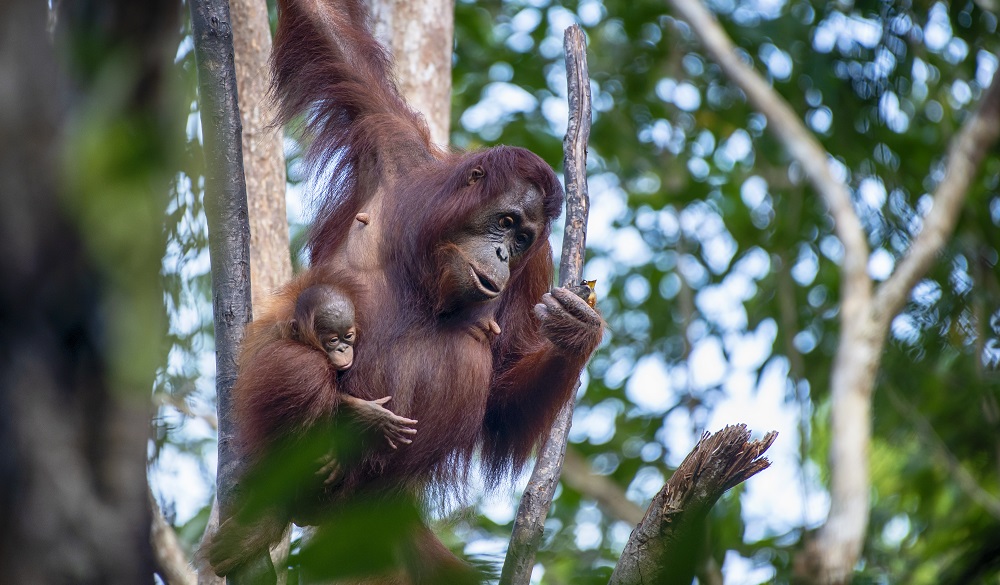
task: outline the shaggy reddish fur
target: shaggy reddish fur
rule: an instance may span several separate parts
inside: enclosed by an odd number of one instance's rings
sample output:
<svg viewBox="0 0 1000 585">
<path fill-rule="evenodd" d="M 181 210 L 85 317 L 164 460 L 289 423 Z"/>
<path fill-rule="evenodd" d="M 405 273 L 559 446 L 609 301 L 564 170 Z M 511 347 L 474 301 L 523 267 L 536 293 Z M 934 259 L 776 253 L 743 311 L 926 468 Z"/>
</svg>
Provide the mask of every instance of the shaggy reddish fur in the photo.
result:
<svg viewBox="0 0 1000 585">
<path fill-rule="evenodd" d="M 333 416 L 340 401 L 337 386 L 337 372 L 322 347 L 293 340 L 291 323 L 295 317 L 296 301 L 304 290 L 319 283 L 333 285 L 350 299 L 363 297 L 363 287 L 346 273 L 328 269 L 315 269 L 302 274 L 273 295 L 262 308 L 261 315 L 248 326 L 241 346 L 238 377 L 232 392 L 232 405 L 238 445 L 245 464 L 251 468 L 269 454 L 268 448 L 280 441 L 284 441 L 320 422 L 326 422 Z M 302 323 L 307 335 L 311 332 L 311 322 Z"/>
<path fill-rule="evenodd" d="M 500 146 L 472 153 L 445 153 L 432 145 L 423 119 L 406 105 L 392 81 L 390 59 L 368 31 L 366 10 L 361 1 L 279 0 L 279 21 L 272 60 L 274 87 L 285 123 L 302 114 L 313 142 L 307 157 L 315 176 L 331 179 L 328 191 L 322 194 L 309 241 L 313 270 L 299 279 L 249 328 L 244 350 L 245 364 L 235 393 L 246 454 L 265 452 L 278 434 L 296 433 L 335 413 L 340 391 L 369 400 L 392 396 L 386 407 L 399 415 L 419 420 L 413 443 L 396 449 L 375 448 L 347 471 L 347 479 L 324 497 L 334 500 L 354 490 L 424 492 L 431 486 L 460 485 L 477 450 L 491 484 L 523 465 L 571 394 L 580 372 L 603 334 L 598 319 L 543 336 L 533 308 L 553 284 L 552 252 L 548 242 L 551 221 L 560 213 L 564 194 L 552 169 L 539 156 L 520 148 Z M 544 196 L 545 229 L 510 269 L 511 275 L 499 300 L 455 307 L 455 280 L 440 259 L 477 211 L 490 208 L 504 194 L 531 186 Z M 296 291 L 317 280 L 350 284 L 359 330 L 353 367 L 336 380 L 322 354 L 293 347 L 274 325 L 290 318 Z M 355 233 L 376 227 L 381 236 L 374 244 L 372 268 L 359 269 L 347 249 Z M 419 548 L 425 567 L 414 569 L 413 575 L 433 575 L 433 567 L 454 565 L 455 560 L 440 543 Z M 500 325 L 501 334 L 487 342 L 469 333 L 470 329 L 492 319 Z M 371 226 L 360 227 L 355 215 L 371 211 Z"/>
</svg>

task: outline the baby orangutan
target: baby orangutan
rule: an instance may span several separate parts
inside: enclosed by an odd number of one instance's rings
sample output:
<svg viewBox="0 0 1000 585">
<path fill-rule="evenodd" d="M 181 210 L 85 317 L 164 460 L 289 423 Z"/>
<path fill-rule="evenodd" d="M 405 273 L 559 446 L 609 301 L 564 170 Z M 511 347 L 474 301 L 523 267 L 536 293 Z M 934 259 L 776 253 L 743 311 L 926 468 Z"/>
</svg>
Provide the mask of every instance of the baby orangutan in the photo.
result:
<svg viewBox="0 0 1000 585">
<path fill-rule="evenodd" d="M 399 416 L 384 407 L 391 397 L 366 400 L 342 392 L 340 376 L 354 364 L 354 349 L 359 337 L 354 303 L 348 293 L 354 289 L 326 284 L 327 273 L 315 271 L 301 276 L 276 295 L 276 308 L 268 307 L 249 328 L 241 353 L 239 374 L 232 393 L 239 448 L 243 462 L 243 491 L 233 513 L 224 520 L 202 553 L 220 576 L 239 569 L 279 539 L 290 521 L 311 525 L 329 492 L 341 484 L 353 461 L 363 453 L 378 450 L 381 439 L 371 441 L 380 434 L 394 451 L 401 444 L 411 444 L 417 420 Z M 356 452 L 343 461 L 344 447 L 324 442 L 338 434 L 310 433 L 310 429 L 339 429 L 360 439 Z M 269 492 L 269 478 L 279 476 L 285 486 L 280 497 Z M 290 461 L 301 461 L 297 467 L 283 468 Z"/>
<path fill-rule="evenodd" d="M 331 285 L 317 284 L 304 289 L 296 300 L 295 316 L 289 325 L 290 337 L 294 340 L 321 350 L 327 354 L 334 370 L 341 373 L 352 366 L 357 333 L 354 305 L 348 297 Z M 409 436 L 417 432 L 412 426 L 416 420 L 398 416 L 382 406 L 390 400 L 389 396 L 374 400 L 366 400 L 342 393 L 340 399 L 341 406 L 350 410 L 355 419 L 364 427 L 381 431 L 391 448 L 396 449 L 397 443 L 408 444 L 413 443 Z"/>
</svg>

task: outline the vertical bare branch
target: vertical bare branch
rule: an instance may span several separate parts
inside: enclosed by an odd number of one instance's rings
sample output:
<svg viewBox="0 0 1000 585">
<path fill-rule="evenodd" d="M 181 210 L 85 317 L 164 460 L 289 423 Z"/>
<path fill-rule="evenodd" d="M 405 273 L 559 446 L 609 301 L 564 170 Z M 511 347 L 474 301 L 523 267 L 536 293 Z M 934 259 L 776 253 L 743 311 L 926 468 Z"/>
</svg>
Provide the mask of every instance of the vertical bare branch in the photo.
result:
<svg viewBox="0 0 1000 585">
<path fill-rule="evenodd" d="M 559 281 L 561 285 L 574 284 L 581 279 L 585 250 L 587 218 L 589 210 L 586 175 L 586 154 L 591 122 L 591 106 L 590 81 L 586 58 L 586 42 L 582 29 L 575 24 L 566 30 L 564 44 L 568 82 L 569 110 L 569 123 L 565 140 L 566 224 L 560 266 Z M 561 471 L 569 429 L 572 421 L 573 403 L 572 398 L 559 412 L 548 437 L 540 450 L 534 470 L 520 502 L 510 543 L 500 579 L 501 585 L 520 585 L 528 583 L 547 514 L 551 504 Z"/>
</svg>

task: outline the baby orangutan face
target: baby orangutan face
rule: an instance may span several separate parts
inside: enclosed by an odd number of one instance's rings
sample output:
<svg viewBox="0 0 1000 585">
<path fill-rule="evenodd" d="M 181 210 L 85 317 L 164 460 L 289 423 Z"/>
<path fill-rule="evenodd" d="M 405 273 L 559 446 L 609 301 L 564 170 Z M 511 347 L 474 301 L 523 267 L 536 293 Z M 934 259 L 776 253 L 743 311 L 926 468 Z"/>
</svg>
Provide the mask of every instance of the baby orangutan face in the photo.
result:
<svg viewBox="0 0 1000 585">
<path fill-rule="evenodd" d="M 315 321 L 315 327 L 318 338 L 336 370 L 341 371 L 349 369 L 353 362 L 353 348 L 356 338 L 356 331 L 352 309 L 349 316 L 343 311 L 326 306 L 324 310 L 316 312 Z"/>
<path fill-rule="evenodd" d="M 350 368 L 353 362 L 353 353 L 357 335 L 353 303 L 343 294 L 332 287 L 325 285 L 315 285 L 306 289 L 297 300 L 295 313 L 296 317 L 292 329 L 295 340 L 318 347 L 328 354 L 331 363 L 338 372 Z"/>
</svg>

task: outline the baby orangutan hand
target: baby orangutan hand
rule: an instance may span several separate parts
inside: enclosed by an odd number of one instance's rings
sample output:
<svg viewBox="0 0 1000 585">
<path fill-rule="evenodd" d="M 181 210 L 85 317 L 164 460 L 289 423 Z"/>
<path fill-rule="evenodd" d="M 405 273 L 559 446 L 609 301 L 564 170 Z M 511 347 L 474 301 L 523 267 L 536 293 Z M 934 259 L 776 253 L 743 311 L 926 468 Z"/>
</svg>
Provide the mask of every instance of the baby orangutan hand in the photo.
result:
<svg viewBox="0 0 1000 585">
<path fill-rule="evenodd" d="M 349 395 L 345 395 L 342 400 L 343 406 L 349 408 L 354 416 L 366 427 L 381 430 L 392 449 L 397 449 L 397 443 L 404 444 L 412 443 L 411 437 L 418 432 L 413 426 L 419 421 L 400 416 L 387 409 L 383 405 L 390 400 L 392 396 L 388 396 L 374 400 L 366 400 Z"/>
</svg>

